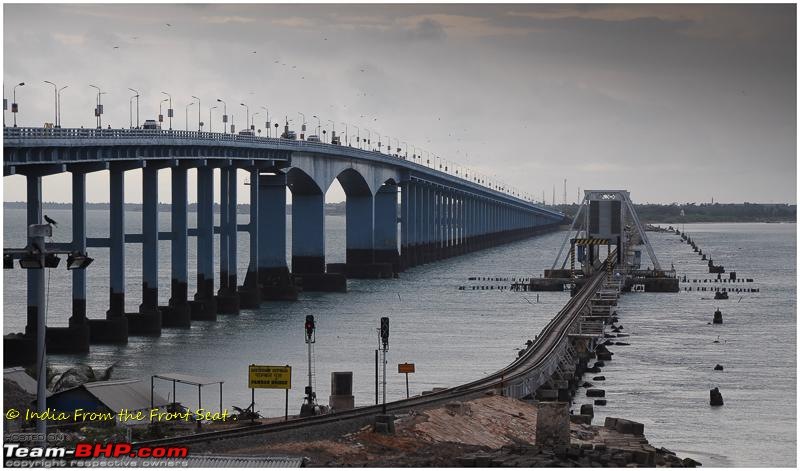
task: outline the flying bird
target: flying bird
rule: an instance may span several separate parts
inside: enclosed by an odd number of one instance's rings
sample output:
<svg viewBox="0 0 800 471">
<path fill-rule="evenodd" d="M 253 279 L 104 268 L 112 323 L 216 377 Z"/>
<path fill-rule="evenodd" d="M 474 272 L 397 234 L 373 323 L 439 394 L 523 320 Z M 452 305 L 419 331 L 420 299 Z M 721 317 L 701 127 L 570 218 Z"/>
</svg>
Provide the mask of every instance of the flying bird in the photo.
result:
<svg viewBox="0 0 800 471">
<path fill-rule="evenodd" d="M 49 224 L 56 226 L 58 225 L 56 221 L 51 218 L 47 215 L 44 215 L 44 220 Z"/>
<path fill-rule="evenodd" d="M 113 46 L 113 49 L 119 49 L 119 46 Z"/>
<path fill-rule="evenodd" d="M 258 52 L 256 51 L 252 51 L 252 54 L 256 54 Z"/>
<path fill-rule="evenodd" d="M 170 23 L 166 23 L 166 25 L 167 27 L 171 27 L 172 25 Z"/>
</svg>

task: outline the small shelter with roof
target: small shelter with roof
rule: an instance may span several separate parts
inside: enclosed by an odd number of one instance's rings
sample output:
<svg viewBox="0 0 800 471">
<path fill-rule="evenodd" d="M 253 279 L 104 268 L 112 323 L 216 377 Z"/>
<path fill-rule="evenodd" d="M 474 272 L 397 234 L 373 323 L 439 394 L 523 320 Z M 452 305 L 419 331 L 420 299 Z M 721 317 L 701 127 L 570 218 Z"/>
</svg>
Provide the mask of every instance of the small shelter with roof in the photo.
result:
<svg viewBox="0 0 800 471">
<path fill-rule="evenodd" d="M 113 413 L 116 418 L 121 409 L 133 414 L 139 411 L 146 411 L 145 418 L 149 419 L 149 412 L 151 408 L 162 408 L 168 406 L 170 401 L 152 392 L 144 381 L 136 379 L 122 379 L 116 380 L 90 382 L 68 389 L 50 395 L 47 400 L 48 407 L 56 411 L 72 414 L 76 409 L 81 409 L 86 412 Z"/>
</svg>

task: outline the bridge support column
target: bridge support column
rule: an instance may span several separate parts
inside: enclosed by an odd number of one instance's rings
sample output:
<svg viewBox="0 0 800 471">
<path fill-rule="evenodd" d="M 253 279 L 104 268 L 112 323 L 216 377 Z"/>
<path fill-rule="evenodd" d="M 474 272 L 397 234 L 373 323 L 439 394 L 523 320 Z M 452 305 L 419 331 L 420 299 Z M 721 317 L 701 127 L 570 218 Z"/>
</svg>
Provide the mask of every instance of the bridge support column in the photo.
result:
<svg viewBox="0 0 800 471">
<path fill-rule="evenodd" d="M 430 229 L 431 225 L 431 189 L 430 185 L 425 184 L 421 186 L 420 211 L 420 221 L 419 234 L 420 240 L 419 259 L 421 264 L 425 264 L 431 261 L 430 253 L 431 245 Z"/>
<path fill-rule="evenodd" d="M 128 320 L 125 314 L 125 289 L 124 230 L 124 169 L 112 165 L 109 173 L 110 213 L 110 305 L 106 315 L 107 319 L 99 321 L 90 320 L 90 339 L 92 343 L 127 343 L 128 333 Z"/>
<path fill-rule="evenodd" d="M 194 301 L 190 301 L 191 311 L 191 320 L 215 321 L 217 314 L 217 306 L 214 294 L 214 258 L 213 243 L 214 223 L 213 202 L 214 190 L 213 167 L 201 166 L 197 170 L 197 291 L 194 297 Z"/>
<path fill-rule="evenodd" d="M 5 366 L 35 365 L 37 361 L 37 343 L 38 321 L 40 310 L 44 309 L 46 301 L 40 294 L 40 287 L 44 285 L 44 279 L 45 269 L 27 269 L 27 310 L 25 332 L 22 336 L 12 334 L 4 337 L 4 355 L 3 362 Z M 27 199 L 26 203 L 27 213 L 26 235 L 28 226 L 32 224 L 41 224 L 42 218 L 41 176 L 26 175 L 27 187 Z M 29 245 L 32 239 L 27 238 Z"/>
<path fill-rule="evenodd" d="M 72 314 L 69 320 L 69 326 L 64 335 L 58 335 L 59 342 L 55 342 L 51 335 L 47 340 L 47 351 L 51 353 L 83 353 L 89 351 L 90 339 L 89 325 L 86 315 L 86 273 L 85 269 L 72 270 Z M 86 253 L 86 209 L 85 186 L 85 173 L 72 172 L 72 233 L 73 250 Z"/>
<path fill-rule="evenodd" d="M 286 261 L 286 190 L 287 178 L 285 174 L 260 175 L 258 181 L 259 185 L 258 250 L 258 268 L 259 282 L 262 287 L 262 300 L 296 300 L 298 293 L 288 269 Z"/>
<path fill-rule="evenodd" d="M 418 266 L 419 262 L 418 258 L 419 252 L 419 242 L 417 236 L 417 227 L 419 223 L 419 186 L 417 183 L 408 181 L 408 186 L 408 247 L 408 263 L 410 267 Z"/>
<path fill-rule="evenodd" d="M 237 237 L 237 184 L 235 167 L 222 167 L 220 171 L 221 204 L 220 231 L 220 287 L 217 297 L 217 304 L 218 314 L 238 314 L 240 310 L 240 301 L 237 291 L 236 263 Z"/>
<path fill-rule="evenodd" d="M 158 231 L 157 217 L 158 211 L 158 195 L 157 172 L 155 168 L 145 166 L 142 170 L 143 206 L 142 219 L 142 231 L 143 235 L 142 246 L 143 301 L 140 305 L 138 312 L 130 313 L 125 313 L 128 323 L 128 335 L 140 335 L 157 336 L 161 334 L 162 316 L 158 306 L 158 283 L 157 279 L 158 267 L 157 261 Z"/>
<path fill-rule="evenodd" d="M 374 262 L 377 264 L 391 264 L 393 274 L 400 272 L 400 262 L 398 250 L 397 210 L 398 204 L 397 199 L 398 193 L 398 189 L 396 185 L 387 183 L 381 187 L 375 196 L 375 203 Z"/>
<path fill-rule="evenodd" d="M 409 227 L 409 223 L 412 213 L 410 210 L 410 188 L 409 190 L 410 183 L 408 180 L 400 183 L 401 211 L 401 251 L 400 255 L 401 259 L 401 270 L 405 270 L 411 266 L 410 253 L 410 244 L 409 240 L 410 234 Z"/>
<path fill-rule="evenodd" d="M 259 307 L 260 303 L 260 288 L 258 280 L 259 227 L 259 206 L 260 202 L 259 193 L 260 190 L 259 179 L 260 172 L 258 168 L 252 168 L 250 172 L 250 209 L 248 230 L 249 234 L 249 262 L 247 272 L 243 286 L 239 287 L 240 304 L 240 308 L 254 309 Z"/>
<path fill-rule="evenodd" d="M 167 307 L 163 310 L 164 316 L 163 321 L 165 327 L 190 327 L 191 319 L 191 310 L 188 300 L 188 223 L 187 216 L 188 210 L 187 169 L 182 166 L 176 166 L 171 168 L 171 218 L 172 222 L 171 241 L 171 297 Z"/>
<path fill-rule="evenodd" d="M 432 216 L 433 220 L 432 227 L 432 235 L 429 259 L 432 261 L 436 261 L 442 258 L 441 250 L 442 232 L 442 215 L 441 194 L 440 190 L 435 187 L 431 188 L 432 196 Z"/>
<path fill-rule="evenodd" d="M 373 239 L 375 226 L 374 221 L 374 197 L 370 194 L 348 194 L 346 198 L 346 268 L 345 272 L 348 278 L 381 278 L 382 273 L 375 272 L 374 259 L 374 243 Z"/>
<path fill-rule="evenodd" d="M 161 315 L 158 305 L 158 196 L 157 169 L 153 167 L 143 167 L 142 172 L 142 193 L 143 197 L 142 216 L 142 300 L 138 313 L 127 313 L 129 334 L 159 335 L 161 326 Z"/>
<path fill-rule="evenodd" d="M 312 193 L 293 193 L 292 210 L 292 273 L 302 279 L 302 290 L 307 291 L 346 291 L 346 278 L 344 274 L 338 273 L 325 274 L 325 238 L 324 209 L 324 195 L 321 191 Z"/>
</svg>

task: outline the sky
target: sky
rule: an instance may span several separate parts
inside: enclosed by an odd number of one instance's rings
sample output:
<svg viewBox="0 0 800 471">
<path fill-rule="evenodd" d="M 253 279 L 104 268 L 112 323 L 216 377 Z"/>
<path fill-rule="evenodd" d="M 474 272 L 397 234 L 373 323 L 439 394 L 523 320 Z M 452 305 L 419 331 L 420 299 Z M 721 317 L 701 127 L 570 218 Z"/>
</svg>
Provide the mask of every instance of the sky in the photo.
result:
<svg viewBox="0 0 800 471">
<path fill-rule="evenodd" d="M 330 133 L 332 119 L 338 132 L 367 129 L 490 175 L 541 199 L 562 201 L 566 178 L 568 201 L 576 201 L 579 189 L 629 189 L 634 202 L 796 202 L 796 5 L 516 4 L 292 5 L 230 4 L 184 5 L 163 4 L 4 4 L 4 94 L 10 101 L 12 84 L 26 82 L 17 89 L 18 125 L 39 126 L 54 119 L 53 88 L 43 80 L 69 87 L 62 92 L 63 127 L 94 127 L 95 83 L 105 91 L 103 126 L 129 127 L 131 87 L 140 90 L 140 120 L 156 118 L 162 90 L 172 94 L 176 129 L 185 129 L 185 108 L 193 95 L 200 97 L 202 121 L 209 122 L 209 106 L 221 97 L 239 130 L 244 126 L 246 102 L 262 129 L 266 105 L 273 121 L 289 119 L 295 129 L 303 112 L 311 128 L 317 114 Z M 46 177 L 43 194 L 46 201 L 70 201 L 69 176 Z M 108 172 L 90 175 L 88 201 L 108 202 Z M 4 177 L 4 201 L 25 200 L 24 177 Z M 126 177 L 126 201 L 141 202 L 140 171 Z M 169 172 L 160 171 L 160 201 L 169 202 Z M 327 201 L 342 201 L 345 195 L 338 186 L 329 191 Z M 190 107 L 188 127 L 196 130 L 198 107 Z M 210 122 L 214 130 L 221 130 L 221 112 L 216 108 Z M 242 202 L 248 202 L 244 186 L 238 191 Z"/>
</svg>

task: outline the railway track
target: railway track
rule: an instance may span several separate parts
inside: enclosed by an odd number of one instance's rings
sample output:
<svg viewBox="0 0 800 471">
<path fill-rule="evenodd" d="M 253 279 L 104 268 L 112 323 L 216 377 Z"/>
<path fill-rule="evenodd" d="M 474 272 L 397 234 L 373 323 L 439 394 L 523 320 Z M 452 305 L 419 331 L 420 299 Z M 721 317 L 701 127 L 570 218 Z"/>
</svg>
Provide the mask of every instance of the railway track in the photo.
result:
<svg viewBox="0 0 800 471">
<path fill-rule="evenodd" d="M 458 399 L 463 399 L 479 396 L 491 390 L 507 390 L 510 385 L 519 384 L 527 377 L 551 361 L 568 337 L 570 328 L 579 316 L 581 311 L 602 285 L 605 274 L 599 270 L 565 305 L 548 323 L 526 352 L 509 365 L 488 376 L 472 382 L 437 391 L 433 393 L 386 403 L 386 411 L 392 413 L 400 413 L 423 407 L 428 407 Z M 317 416 L 293 419 L 285 422 L 253 425 L 232 429 L 204 432 L 182 436 L 136 442 L 133 447 L 144 446 L 183 445 L 238 438 L 259 434 L 276 433 L 373 416 L 382 412 L 382 405 L 373 405 Z"/>
</svg>

